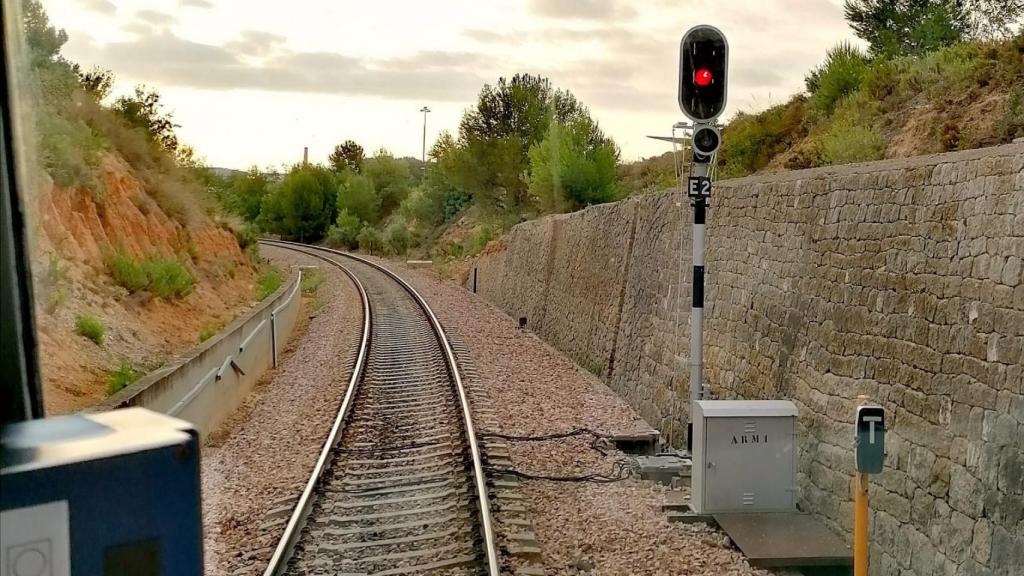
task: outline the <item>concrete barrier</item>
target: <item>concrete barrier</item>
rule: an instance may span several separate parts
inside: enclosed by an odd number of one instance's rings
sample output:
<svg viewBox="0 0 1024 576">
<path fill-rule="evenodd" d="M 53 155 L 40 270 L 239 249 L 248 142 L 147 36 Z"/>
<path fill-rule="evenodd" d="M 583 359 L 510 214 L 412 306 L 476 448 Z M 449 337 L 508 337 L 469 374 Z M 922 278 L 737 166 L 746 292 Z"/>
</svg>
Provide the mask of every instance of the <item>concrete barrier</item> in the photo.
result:
<svg viewBox="0 0 1024 576">
<path fill-rule="evenodd" d="M 302 273 L 296 269 L 277 291 L 219 333 L 169 364 L 116 393 L 88 411 L 96 412 L 131 406 L 143 407 L 190 421 L 204 435 L 212 431 L 240 406 L 262 374 L 269 368 L 277 365 L 279 353 L 292 333 L 298 317 L 300 299 L 298 295 Z"/>
</svg>

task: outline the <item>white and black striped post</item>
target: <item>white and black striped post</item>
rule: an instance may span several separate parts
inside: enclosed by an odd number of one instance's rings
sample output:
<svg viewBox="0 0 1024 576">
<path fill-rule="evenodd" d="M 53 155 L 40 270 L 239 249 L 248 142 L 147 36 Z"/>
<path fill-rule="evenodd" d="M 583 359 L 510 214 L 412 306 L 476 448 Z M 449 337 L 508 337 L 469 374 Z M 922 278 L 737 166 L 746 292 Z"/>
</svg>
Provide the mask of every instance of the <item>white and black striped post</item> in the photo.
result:
<svg viewBox="0 0 1024 576">
<path fill-rule="evenodd" d="M 699 157 L 695 155 L 693 166 L 693 174 L 688 185 L 688 194 L 691 198 L 693 209 L 692 250 L 692 293 L 689 368 L 690 366 L 690 387 L 689 394 L 692 414 L 692 403 L 704 398 L 703 369 L 703 330 L 705 291 L 705 244 L 707 203 L 710 191 L 709 166 L 707 162 L 698 162 Z M 692 455 L 692 419 L 687 424 L 687 448 Z"/>
</svg>

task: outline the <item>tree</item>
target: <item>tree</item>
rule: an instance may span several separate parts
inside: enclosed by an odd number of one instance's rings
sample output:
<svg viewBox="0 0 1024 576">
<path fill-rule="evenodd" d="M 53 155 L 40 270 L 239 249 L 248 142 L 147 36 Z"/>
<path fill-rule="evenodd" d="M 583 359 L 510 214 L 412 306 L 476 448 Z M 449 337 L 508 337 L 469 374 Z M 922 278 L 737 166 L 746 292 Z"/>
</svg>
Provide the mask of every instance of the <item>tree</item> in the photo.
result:
<svg viewBox="0 0 1024 576">
<path fill-rule="evenodd" d="M 1024 12 L 1024 0 L 965 0 L 970 16 L 970 29 L 972 38 L 990 39 L 1010 36 L 1012 32 L 1011 25 L 1015 22 L 1019 22 Z"/>
<path fill-rule="evenodd" d="M 384 241 L 380 232 L 372 226 L 367 225 L 362 228 L 357 237 L 359 249 L 370 254 L 374 254 L 374 251 L 380 252 L 384 245 Z"/>
<path fill-rule="evenodd" d="M 454 147 L 447 147 L 442 153 L 449 155 L 449 161 L 443 169 L 456 186 L 471 193 L 479 203 L 507 210 L 515 210 L 523 207 L 528 203 L 529 149 L 543 139 L 551 121 L 569 122 L 575 119 L 586 119 L 590 128 L 596 129 L 596 124 L 589 120 L 589 112 L 568 92 L 554 90 L 546 78 L 518 73 L 510 80 L 501 77 L 495 86 L 485 85 L 479 96 L 476 107 L 466 112 L 460 124 L 458 141 Z M 588 135 L 587 140 L 596 141 L 604 136 L 596 132 Z"/>
<path fill-rule="evenodd" d="M 393 253 L 400 255 L 404 255 L 407 251 L 412 241 L 406 222 L 401 218 L 397 218 L 386 228 L 386 234 L 387 242 Z"/>
<path fill-rule="evenodd" d="M 101 101 L 109 95 L 111 91 L 114 79 L 113 73 L 109 70 L 100 68 L 95 66 L 88 71 L 83 72 L 76 63 L 73 67 L 77 75 L 82 88 L 97 101 Z"/>
<path fill-rule="evenodd" d="M 121 96 L 112 104 L 112 109 L 121 115 L 130 125 L 143 129 L 148 135 L 152 142 L 173 156 L 177 154 L 180 143 L 174 130 L 180 126 L 173 122 L 172 114 L 162 111 L 161 97 L 158 92 L 143 85 L 135 86 L 133 96 Z"/>
<path fill-rule="evenodd" d="M 328 160 L 332 170 L 339 173 L 348 170 L 358 173 L 360 172 L 365 158 L 363 147 L 350 139 L 335 147 L 332 153 L 329 155 Z"/>
<path fill-rule="evenodd" d="M 33 66 L 46 62 L 51 62 L 60 59 L 60 49 L 68 41 L 68 34 L 62 29 L 57 29 L 51 25 L 48 17 L 41 4 L 38 0 L 23 0 L 22 5 L 23 27 L 26 43 L 29 49 Z"/>
<path fill-rule="evenodd" d="M 299 166 L 293 168 L 270 194 L 264 196 L 258 221 L 262 228 L 301 241 L 316 241 L 323 237 L 328 227 L 335 219 L 337 209 L 335 200 L 336 186 L 333 174 L 322 166 L 310 165 Z"/>
<path fill-rule="evenodd" d="M 269 182 L 264 174 L 254 165 L 245 173 L 233 177 L 227 191 L 225 202 L 227 208 L 242 217 L 249 222 L 255 222 L 260 214 L 263 199 L 270 191 Z"/>
<path fill-rule="evenodd" d="M 619 153 L 613 142 L 607 138 L 592 140 L 594 129 L 585 119 L 578 117 L 566 123 L 552 122 L 544 139 L 530 149 L 529 153 L 532 169 L 530 181 L 530 192 L 545 212 L 562 212 L 613 200 L 617 197 L 616 175 Z"/>
<path fill-rule="evenodd" d="M 380 199 L 379 217 L 383 219 L 391 214 L 409 194 L 412 180 L 410 174 L 409 167 L 403 160 L 397 159 L 385 149 L 381 148 L 374 156 L 364 162 L 362 174 L 370 179 Z"/>
<path fill-rule="evenodd" d="M 357 217 L 362 221 L 373 224 L 378 221 L 380 209 L 380 198 L 375 189 L 372 181 L 366 175 L 349 173 L 344 179 L 338 189 L 336 203 L 339 211 L 345 211 Z"/>
<path fill-rule="evenodd" d="M 886 57 L 923 54 L 961 41 L 965 38 L 986 38 L 1006 35 L 1010 30 L 1010 25 L 1024 15 L 1024 0 L 845 0 L 845 16 L 858 37 L 868 42 L 872 56 Z"/>
</svg>

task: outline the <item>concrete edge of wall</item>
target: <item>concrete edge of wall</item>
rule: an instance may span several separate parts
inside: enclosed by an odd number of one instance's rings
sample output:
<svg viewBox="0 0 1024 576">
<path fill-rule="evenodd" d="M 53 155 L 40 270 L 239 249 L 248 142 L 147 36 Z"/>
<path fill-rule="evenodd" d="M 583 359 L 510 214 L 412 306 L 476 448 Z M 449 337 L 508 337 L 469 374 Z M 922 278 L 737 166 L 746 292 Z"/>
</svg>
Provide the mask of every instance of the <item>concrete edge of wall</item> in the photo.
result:
<svg viewBox="0 0 1024 576">
<path fill-rule="evenodd" d="M 98 412 L 133 406 L 143 407 L 190 421 L 204 435 L 212 431 L 238 408 L 266 370 L 277 365 L 278 355 L 293 331 L 298 315 L 301 298 L 297 297 L 301 281 L 301 271 L 293 269 L 287 281 L 276 291 L 251 310 L 237 319 L 215 336 L 183 354 L 168 365 L 157 370 L 87 410 L 87 412 Z"/>
<path fill-rule="evenodd" d="M 1017 155 L 1024 152 L 1024 142 L 1016 142 L 1011 143 L 972 149 L 921 155 L 903 158 L 893 158 L 848 164 L 757 174 L 718 181 L 716 184 L 728 187 L 762 183 L 785 182 L 829 176 L 854 176 L 896 169 L 904 170 L 920 168 L 930 168 L 942 164 Z"/>
</svg>

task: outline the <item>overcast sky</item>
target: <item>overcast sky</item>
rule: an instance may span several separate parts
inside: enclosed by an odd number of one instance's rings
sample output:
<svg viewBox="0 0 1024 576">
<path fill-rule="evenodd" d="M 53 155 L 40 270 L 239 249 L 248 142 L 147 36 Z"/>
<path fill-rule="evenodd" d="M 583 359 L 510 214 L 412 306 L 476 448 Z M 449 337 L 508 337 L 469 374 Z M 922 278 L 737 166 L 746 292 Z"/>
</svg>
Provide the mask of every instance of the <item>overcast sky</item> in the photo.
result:
<svg viewBox="0 0 1024 576">
<path fill-rule="evenodd" d="M 610 0 L 416 0 L 293 0 L 287 1 L 241 0 L 42 0 L 53 22 L 70 33 L 65 55 L 87 67 L 98 65 L 116 73 L 115 94 L 126 93 L 138 82 L 158 88 L 180 127 L 180 136 L 213 165 L 237 168 L 280 165 L 300 160 L 303 146 L 309 146 L 311 160 L 323 161 L 334 144 L 352 137 L 370 151 L 383 145 L 397 155 L 421 155 L 422 106 L 428 105 L 427 146 L 442 129 L 456 132 L 461 113 L 473 103 L 482 85 L 521 71 L 545 75 L 558 87 L 572 90 L 622 148 L 624 161 L 666 152 L 668 144 L 646 139 L 647 134 L 668 134 L 672 123 L 682 118 L 676 102 L 678 41 L 689 26 L 706 22 L 722 29 L 730 41 L 729 116 L 739 110 L 755 111 L 783 101 L 803 87 L 803 75 L 823 58 L 826 48 L 852 37 L 842 17 L 842 0 L 648 0 L 633 2 Z"/>
</svg>

